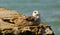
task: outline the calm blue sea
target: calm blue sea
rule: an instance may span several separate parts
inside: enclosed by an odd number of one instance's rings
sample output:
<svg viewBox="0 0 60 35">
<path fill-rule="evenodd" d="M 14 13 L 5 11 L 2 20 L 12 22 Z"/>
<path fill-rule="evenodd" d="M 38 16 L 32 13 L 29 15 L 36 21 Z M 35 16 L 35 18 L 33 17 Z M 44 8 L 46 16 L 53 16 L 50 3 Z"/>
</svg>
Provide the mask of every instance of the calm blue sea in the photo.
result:
<svg viewBox="0 0 60 35">
<path fill-rule="evenodd" d="M 0 7 L 3 7 L 9 9 L 18 11 L 20 13 L 24 13 L 22 14 L 29 16 L 27 15 L 31 15 L 34 10 L 38 10 L 41 15 L 41 20 L 47 24 L 47 25 L 51 26 L 56 35 L 60 35 L 60 0 L 0 0 Z"/>
</svg>

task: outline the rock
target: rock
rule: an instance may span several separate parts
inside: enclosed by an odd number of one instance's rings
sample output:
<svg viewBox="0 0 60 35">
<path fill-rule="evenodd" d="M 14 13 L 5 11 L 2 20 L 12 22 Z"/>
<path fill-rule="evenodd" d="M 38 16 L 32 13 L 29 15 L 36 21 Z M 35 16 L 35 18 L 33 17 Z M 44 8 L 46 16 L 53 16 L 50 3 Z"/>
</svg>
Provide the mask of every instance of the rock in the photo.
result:
<svg viewBox="0 0 60 35">
<path fill-rule="evenodd" d="M 7 18 L 8 19 L 17 17 L 22 16 L 22 15 L 17 12 L 18 11 L 12 10 L 8 10 L 4 8 L 0 8 L 0 18 L 6 19 Z"/>
<path fill-rule="evenodd" d="M 21 26 L 19 27 L 15 27 L 8 29 L 10 28 L 2 30 L 3 35 L 4 34 L 8 34 L 9 33 L 19 35 L 17 34 L 21 35 L 23 34 L 26 35 L 24 34 L 28 35 L 26 34 L 30 35 L 27 33 L 31 33 L 31 35 L 53 35 L 54 33 L 50 28 L 49 26 L 44 27 L 44 26 L 39 27 L 41 26 Z"/>
<path fill-rule="evenodd" d="M 0 35 L 54 35 L 54 33 L 51 27 L 47 25 L 40 21 L 39 23 L 37 20 L 36 21 L 34 16 L 25 16 L 21 14 L 20 14 L 15 11 L 8 10 L 4 8 L 0 8 L 0 14 L 1 12 L 0 17 Z M 4 14 L 4 15 L 3 16 L 3 14 Z"/>
</svg>

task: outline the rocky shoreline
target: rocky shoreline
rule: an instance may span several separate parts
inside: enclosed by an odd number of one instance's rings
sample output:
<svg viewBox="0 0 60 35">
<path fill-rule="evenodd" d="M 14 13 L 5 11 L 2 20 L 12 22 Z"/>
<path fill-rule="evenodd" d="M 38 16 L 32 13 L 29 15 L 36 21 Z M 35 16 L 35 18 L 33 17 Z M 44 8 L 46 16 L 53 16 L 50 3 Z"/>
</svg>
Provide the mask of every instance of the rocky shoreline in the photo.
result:
<svg viewBox="0 0 60 35">
<path fill-rule="evenodd" d="M 4 8 L 0 8 L 0 35 L 54 35 L 54 33 L 51 27 L 47 25 L 42 22 L 41 21 L 38 25 L 37 23 L 33 21 L 29 21 L 29 20 L 33 18 L 34 17 L 30 18 L 27 17 L 31 17 L 29 16 L 25 16 L 22 14 L 20 14 L 16 11 L 12 10 L 8 10 Z M 28 21 L 27 19 L 27 18 L 29 19 Z"/>
</svg>

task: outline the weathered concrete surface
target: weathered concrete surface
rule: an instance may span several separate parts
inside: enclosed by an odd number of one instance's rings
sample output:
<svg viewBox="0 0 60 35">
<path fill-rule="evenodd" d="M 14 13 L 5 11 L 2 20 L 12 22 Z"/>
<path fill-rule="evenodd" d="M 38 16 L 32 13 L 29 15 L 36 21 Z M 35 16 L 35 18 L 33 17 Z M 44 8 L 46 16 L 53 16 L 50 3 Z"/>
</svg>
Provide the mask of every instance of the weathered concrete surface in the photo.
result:
<svg viewBox="0 0 60 35">
<path fill-rule="evenodd" d="M 31 17 L 29 16 L 25 16 L 20 14 L 15 11 L 9 10 L 2 8 L 0 8 L 0 35 L 54 35 L 54 33 L 50 26 L 47 25 L 41 22 L 38 24 L 34 21 L 30 20 L 34 17 L 30 18 L 27 17 Z M 26 19 L 28 18 L 28 20 Z"/>
</svg>

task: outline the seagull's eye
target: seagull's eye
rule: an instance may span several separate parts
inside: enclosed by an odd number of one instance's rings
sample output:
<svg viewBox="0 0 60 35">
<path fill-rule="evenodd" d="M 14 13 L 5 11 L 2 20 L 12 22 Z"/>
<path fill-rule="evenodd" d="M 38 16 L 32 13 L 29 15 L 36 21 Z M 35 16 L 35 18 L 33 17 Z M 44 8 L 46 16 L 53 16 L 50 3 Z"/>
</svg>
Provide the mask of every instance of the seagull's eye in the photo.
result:
<svg viewBox="0 0 60 35">
<path fill-rule="evenodd" d="M 35 11 L 34 13 L 36 13 Z"/>
</svg>

